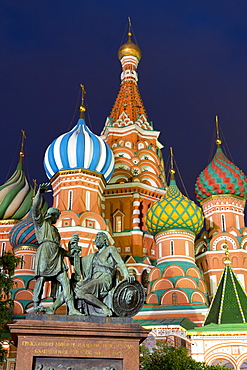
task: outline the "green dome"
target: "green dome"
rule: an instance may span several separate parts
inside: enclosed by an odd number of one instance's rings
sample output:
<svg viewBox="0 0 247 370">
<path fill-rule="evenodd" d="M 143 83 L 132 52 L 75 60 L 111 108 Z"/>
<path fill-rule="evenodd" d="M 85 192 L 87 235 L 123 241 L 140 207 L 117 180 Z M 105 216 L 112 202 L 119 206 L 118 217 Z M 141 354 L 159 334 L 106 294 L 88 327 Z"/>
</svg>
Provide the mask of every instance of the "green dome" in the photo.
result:
<svg viewBox="0 0 247 370">
<path fill-rule="evenodd" d="M 199 233 L 203 226 L 203 222 L 204 218 L 201 210 L 194 202 L 190 200 L 181 193 L 176 184 L 175 180 L 171 180 L 171 182 L 166 194 L 161 198 L 161 200 L 153 204 L 152 206 L 148 211 L 146 217 L 146 224 L 148 229 L 150 233 L 155 235 L 160 232 L 173 229 L 177 229 L 190 230 L 195 234 Z"/>
<path fill-rule="evenodd" d="M 5 220 L 10 219 L 19 220 L 23 218 L 29 211 L 32 204 L 32 198 L 34 194 L 34 190 L 27 180 L 23 170 L 22 162 L 20 161 L 17 166 L 16 170 L 13 174 L 0 188 L 0 220 Z"/>
</svg>

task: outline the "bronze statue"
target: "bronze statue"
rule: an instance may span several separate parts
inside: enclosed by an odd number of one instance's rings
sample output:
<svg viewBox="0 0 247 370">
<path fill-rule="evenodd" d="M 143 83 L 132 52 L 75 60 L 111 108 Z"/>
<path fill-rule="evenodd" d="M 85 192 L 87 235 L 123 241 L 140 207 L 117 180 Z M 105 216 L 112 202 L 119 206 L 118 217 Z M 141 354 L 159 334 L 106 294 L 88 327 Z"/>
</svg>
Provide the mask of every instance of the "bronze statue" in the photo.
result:
<svg viewBox="0 0 247 370">
<path fill-rule="evenodd" d="M 61 212 L 56 208 L 49 208 L 44 216 L 42 215 L 40 210 L 41 208 L 42 194 L 48 191 L 49 183 L 44 183 L 40 185 L 33 202 L 33 220 L 35 227 L 36 236 L 39 243 L 39 246 L 37 251 L 35 269 L 36 281 L 33 298 L 34 304 L 34 312 L 42 311 L 42 308 L 39 306 L 45 281 L 50 280 L 55 280 L 61 284 L 63 298 L 67 306 L 69 315 L 81 315 L 80 312 L 75 309 L 74 304 L 74 299 L 67 273 L 67 269 L 63 258 L 69 253 L 60 246 L 60 236 L 58 230 L 54 225 L 59 217 Z M 71 241 L 73 244 L 74 240 Z"/>
<path fill-rule="evenodd" d="M 135 277 L 130 275 L 120 255 L 114 246 L 108 246 L 108 240 L 106 234 L 103 232 L 98 232 L 95 239 L 95 244 L 99 251 L 81 258 L 81 263 L 82 273 L 84 280 L 77 283 L 75 290 L 75 297 L 85 302 L 101 309 L 106 316 L 112 316 L 112 309 L 102 301 L 106 297 L 113 287 L 113 279 L 115 279 L 117 267 L 119 267 L 121 272 L 126 280 L 130 283 L 134 281 Z"/>
<path fill-rule="evenodd" d="M 54 314 L 57 308 L 66 303 L 69 315 L 82 315 L 119 316 L 134 316 L 139 310 L 143 304 L 144 300 L 144 291 L 141 285 L 129 272 L 116 248 L 108 245 L 108 238 L 104 232 L 98 232 L 95 239 L 95 244 L 99 251 L 84 257 L 80 257 L 81 248 L 78 244 L 79 238 L 77 234 L 73 235 L 69 243 L 67 251 L 60 246 L 60 236 L 55 224 L 60 215 L 60 211 L 56 208 L 49 208 L 44 217 L 40 212 L 41 204 L 42 194 L 48 191 L 49 182 L 40 185 L 33 203 L 33 219 L 35 227 L 36 236 L 39 243 L 39 247 L 37 251 L 35 268 L 36 282 L 33 299 L 34 303 L 34 312 L 44 312 L 50 314 Z M 62 291 L 51 306 L 47 307 L 39 307 L 44 284 L 48 279 L 59 283 L 62 287 Z M 69 257 L 75 271 L 70 280 L 70 282 L 67 274 L 67 268 L 64 262 L 64 256 Z M 119 283 L 118 278 L 118 267 L 124 277 L 123 281 Z M 78 307 L 82 312 L 79 312 L 75 307 L 75 300 Z"/>
</svg>

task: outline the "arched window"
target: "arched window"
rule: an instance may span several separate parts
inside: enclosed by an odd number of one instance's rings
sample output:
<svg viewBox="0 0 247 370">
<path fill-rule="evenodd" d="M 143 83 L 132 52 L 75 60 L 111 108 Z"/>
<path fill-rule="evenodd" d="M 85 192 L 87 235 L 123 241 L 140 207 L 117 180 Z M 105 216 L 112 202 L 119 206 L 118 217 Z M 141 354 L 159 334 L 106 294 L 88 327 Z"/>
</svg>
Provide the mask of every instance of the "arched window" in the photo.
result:
<svg viewBox="0 0 247 370">
<path fill-rule="evenodd" d="M 174 242 L 172 239 L 170 242 L 170 254 L 173 255 L 174 255 Z"/>
<path fill-rule="evenodd" d="M 120 210 L 116 210 L 114 214 L 113 215 L 113 228 L 114 232 L 122 232 L 124 229 L 124 215 Z"/>
<path fill-rule="evenodd" d="M 221 219 L 222 227 L 222 231 L 226 231 L 226 224 L 225 215 L 223 214 L 221 214 Z"/>
<path fill-rule="evenodd" d="M 116 216 L 115 219 L 115 231 L 117 232 L 121 232 L 122 230 L 122 216 Z"/>
<path fill-rule="evenodd" d="M 138 150 L 143 149 L 144 148 L 144 144 L 140 142 L 139 144 L 138 142 Z"/>
<path fill-rule="evenodd" d="M 187 241 L 185 241 L 185 255 L 188 256 L 189 256 L 189 242 Z"/>
<path fill-rule="evenodd" d="M 90 209 L 90 191 L 86 191 L 86 210 L 89 211 Z"/>
<path fill-rule="evenodd" d="M 236 215 L 236 228 L 239 229 L 240 229 L 240 224 L 239 215 Z"/>
<path fill-rule="evenodd" d="M 2 257 L 5 252 L 6 248 L 6 242 L 2 242 L 2 246 L 1 255 Z"/>
<path fill-rule="evenodd" d="M 32 256 L 31 263 L 31 269 L 34 270 L 35 268 L 35 257 L 37 256 Z"/>
<path fill-rule="evenodd" d="M 141 280 L 143 287 L 146 288 L 148 287 L 148 283 L 149 279 L 148 280 L 149 274 L 147 270 L 144 270 L 142 273 Z"/>
<path fill-rule="evenodd" d="M 73 191 L 71 190 L 69 190 L 68 193 L 68 210 L 71 210 L 72 208 L 73 195 Z"/>
<path fill-rule="evenodd" d="M 172 293 L 172 305 L 177 305 L 178 303 L 178 298 L 177 293 Z"/>
<path fill-rule="evenodd" d="M 20 269 L 23 269 L 24 265 L 24 256 L 21 256 L 20 267 Z"/>
</svg>

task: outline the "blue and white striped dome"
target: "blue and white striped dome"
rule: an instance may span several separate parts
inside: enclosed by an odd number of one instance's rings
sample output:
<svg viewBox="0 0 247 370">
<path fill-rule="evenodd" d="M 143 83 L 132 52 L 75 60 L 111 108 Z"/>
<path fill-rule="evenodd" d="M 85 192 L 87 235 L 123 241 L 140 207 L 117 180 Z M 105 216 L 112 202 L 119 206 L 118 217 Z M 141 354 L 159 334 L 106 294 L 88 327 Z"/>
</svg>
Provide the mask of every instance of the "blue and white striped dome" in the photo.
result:
<svg viewBox="0 0 247 370">
<path fill-rule="evenodd" d="M 76 126 L 70 131 L 60 136 L 50 144 L 46 151 L 44 159 L 44 168 L 49 179 L 58 171 L 81 168 L 97 172 L 103 174 L 106 181 L 109 181 L 112 175 L 114 168 L 114 156 L 111 149 L 105 141 L 96 135 L 92 133 L 85 123 L 84 119 L 80 118 Z"/>
</svg>

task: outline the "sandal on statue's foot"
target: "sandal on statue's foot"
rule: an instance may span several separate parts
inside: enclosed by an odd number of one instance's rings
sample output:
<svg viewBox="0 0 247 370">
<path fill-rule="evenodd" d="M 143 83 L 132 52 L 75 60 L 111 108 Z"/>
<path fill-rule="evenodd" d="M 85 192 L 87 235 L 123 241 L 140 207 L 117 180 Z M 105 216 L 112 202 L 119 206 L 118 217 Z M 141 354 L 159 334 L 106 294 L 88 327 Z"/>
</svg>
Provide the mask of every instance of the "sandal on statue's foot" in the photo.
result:
<svg viewBox="0 0 247 370">
<path fill-rule="evenodd" d="M 50 307 L 43 308 L 43 311 L 41 311 L 47 314 L 54 314 L 55 313 L 55 309 L 50 306 Z"/>
<path fill-rule="evenodd" d="M 45 308 L 41 306 L 39 306 L 33 309 L 35 310 L 33 311 L 35 314 L 44 313 L 45 312 Z"/>
</svg>

